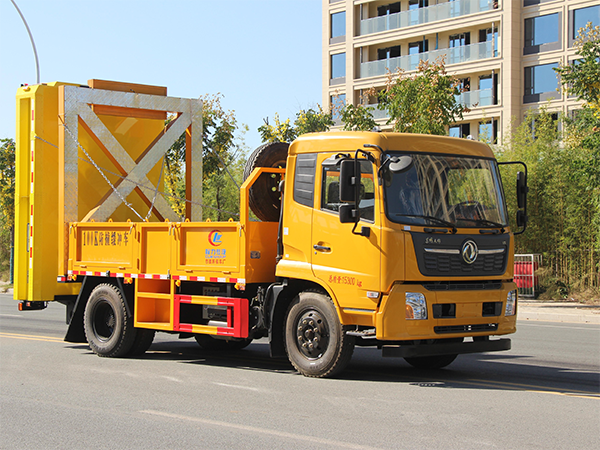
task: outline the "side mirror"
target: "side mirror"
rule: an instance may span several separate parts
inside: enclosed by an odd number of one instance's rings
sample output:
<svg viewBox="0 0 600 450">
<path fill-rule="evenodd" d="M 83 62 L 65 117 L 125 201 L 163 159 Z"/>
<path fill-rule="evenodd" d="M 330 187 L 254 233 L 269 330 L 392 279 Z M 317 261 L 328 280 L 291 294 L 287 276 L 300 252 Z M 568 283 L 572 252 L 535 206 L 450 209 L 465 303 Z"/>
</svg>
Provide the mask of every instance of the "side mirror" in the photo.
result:
<svg viewBox="0 0 600 450">
<path fill-rule="evenodd" d="M 529 190 L 527 183 L 527 167 L 525 163 L 520 161 L 513 161 L 511 162 L 499 162 L 498 165 L 512 165 L 516 164 L 520 165 L 524 168 L 524 172 L 517 172 L 516 188 L 517 204 L 518 209 L 516 217 L 516 226 L 522 229 L 514 232 L 514 235 L 522 234 L 525 230 L 528 222 L 527 207 L 527 194 Z"/>
<path fill-rule="evenodd" d="M 356 210 L 354 209 L 354 205 L 349 204 L 345 204 L 340 206 L 339 210 L 339 214 L 340 222 L 343 223 L 354 223 L 356 220 Z"/>
<path fill-rule="evenodd" d="M 527 180 L 525 173 L 521 172 L 517 172 L 517 204 L 519 209 L 526 208 L 526 199 L 528 191 Z"/>
<path fill-rule="evenodd" d="M 516 219 L 516 223 L 518 227 L 521 227 L 525 228 L 528 221 L 528 217 L 525 213 L 524 211 L 520 210 L 518 211 L 517 212 Z"/>
<path fill-rule="evenodd" d="M 356 181 L 355 168 L 355 160 L 342 160 L 340 166 L 340 174 L 339 197 L 341 202 L 349 203 L 350 202 L 355 202 L 356 198 L 356 189 L 355 185 Z"/>
<path fill-rule="evenodd" d="M 408 155 L 404 155 L 399 157 L 392 157 L 389 166 L 390 171 L 394 173 L 400 173 L 411 168 L 413 163 L 412 157 Z"/>
</svg>

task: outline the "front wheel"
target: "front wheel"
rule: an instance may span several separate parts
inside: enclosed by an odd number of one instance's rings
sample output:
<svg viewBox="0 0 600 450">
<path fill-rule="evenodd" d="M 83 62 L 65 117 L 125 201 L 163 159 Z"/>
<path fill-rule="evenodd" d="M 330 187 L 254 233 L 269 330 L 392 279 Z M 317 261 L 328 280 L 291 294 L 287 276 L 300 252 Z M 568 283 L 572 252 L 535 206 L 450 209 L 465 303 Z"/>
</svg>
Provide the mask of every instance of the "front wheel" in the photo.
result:
<svg viewBox="0 0 600 450">
<path fill-rule="evenodd" d="M 403 359 L 407 362 L 414 367 L 420 369 L 439 369 L 447 366 L 453 362 L 457 358 L 458 354 L 453 354 L 449 355 L 434 356 L 420 357 L 408 357 Z"/>
<path fill-rule="evenodd" d="M 342 372 L 351 359 L 355 344 L 354 337 L 346 335 L 344 327 L 340 323 L 336 310 L 332 301 L 328 296 L 315 292 L 301 292 L 292 302 L 287 313 L 285 327 L 285 345 L 288 357 L 293 366 L 301 373 L 308 377 L 332 377 Z"/>
</svg>

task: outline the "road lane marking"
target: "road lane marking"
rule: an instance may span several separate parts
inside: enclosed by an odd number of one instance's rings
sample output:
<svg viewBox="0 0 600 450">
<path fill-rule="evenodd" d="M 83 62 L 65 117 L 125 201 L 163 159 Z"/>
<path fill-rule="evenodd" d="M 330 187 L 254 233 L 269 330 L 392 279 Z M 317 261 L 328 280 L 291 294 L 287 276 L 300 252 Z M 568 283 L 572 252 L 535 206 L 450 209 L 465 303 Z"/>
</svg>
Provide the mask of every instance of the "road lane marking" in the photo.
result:
<svg viewBox="0 0 600 450">
<path fill-rule="evenodd" d="M 464 383 L 469 383 L 491 387 L 510 387 L 515 389 L 524 391 L 549 394 L 560 395 L 583 398 L 600 399 L 600 393 L 593 393 L 588 391 L 574 390 L 549 390 L 549 388 L 545 386 L 532 385 L 526 384 L 506 382 L 497 381 L 495 382 L 490 382 L 485 380 L 473 379 L 467 379 L 463 382 L 454 380 L 455 382 Z"/>
<path fill-rule="evenodd" d="M 17 339 L 30 340 L 50 342 L 56 342 L 65 343 L 64 339 L 55 337 L 35 335 L 28 335 L 12 333 L 0 332 L 0 337 L 10 338 Z"/>
<path fill-rule="evenodd" d="M 571 329 L 580 330 L 595 331 L 595 332 L 599 331 L 597 324 L 592 323 L 588 323 L 586 327 L 564 326 L 548 325 L 536 324 L 529 322 L 525 322 L 519 325 L 520 326 L 543 327 L 550 328 Z M 559 323 L 564 323 L 562 322 L 556 322 Z M 596 325 L 595 327 L 593 326 Z"/>
<path fill-rule="evenodd" d="M 223 383 L 214 382 L 211 384 L 213 384 L 224 387 L 228 387 L 237 389 L 248 390 L 257 392 L 261 390 L 257 388 L 244 386 L 238 385 L 227 384 Z"/>
<path fill-rule="evenodd" d="M 176 414 L 152 410 L 141 410 L 140 413 L 164 417 L 179 420 L 184 420 L 197 423 L 219 427 L 227 428 L 254 433 L 282 438 L 290 439 L 309 442 L 315 444 L 320 444 L 328 446 L 333 446 L 350 449 L 363 450 L 380 450 L 375 447 L 365 446 L 347 442 L 291 433 L 264 428 L 231 423 Z"/>
<path fill-rule="evenodd" d="M 0 314 L 0 317 L 7 317 L 18 318 L 22 318 L 25 317 L 21 315 L 9 314 Z"/>
</svg>

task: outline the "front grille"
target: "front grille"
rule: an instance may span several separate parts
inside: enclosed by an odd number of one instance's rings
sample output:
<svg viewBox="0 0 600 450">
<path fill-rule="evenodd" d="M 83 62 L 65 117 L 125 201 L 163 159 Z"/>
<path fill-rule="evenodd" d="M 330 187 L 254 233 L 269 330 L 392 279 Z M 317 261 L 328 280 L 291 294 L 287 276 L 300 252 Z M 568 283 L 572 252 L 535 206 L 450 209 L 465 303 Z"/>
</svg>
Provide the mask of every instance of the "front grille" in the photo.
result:
<svg viewBox="0 0 600 450">
<path fill-rule="evenodd" d="M 483 332 L 496 331 L 498 328 L 498 324 L 497 323 L 493 324 L 487 324 L 465 325 L 458 325 L 442 326 L 438 326 L 434 327 L 434 332 L 437 334 L 449 334 L 453 333 L 474 332 Z"/>
<path fill-rule="evenodd" d="M 441 282 L 427 283 L 423 284 L 424 288 L 430 291 L 456 291 L 479 290 L 500 290 L 502 287 L 502 283 L 494 281 L 479 281 L 475 282 Z"/>
<path fill-rule="evenodd" d="M 430 233 L 411 232 L 419 269 L 424 276 L 448 277 L 481 277 L 489 281 L 489 277 L 503 275 L 506 269 L 508 260 L 510 237 L 506 233 L 495 235 L 456 234 L 438 235 L 434 236 Z M 471 240 L 478 248 L 477 256 L 473 264 L 468 264 L 463 258 L 462 249 Z"/>
<path fill-rule="evenodd" d="M 424 259 L 425 269 L 430 272 L 439 273 L 466 274 L 488 272 L 502 272 L 505 262 L 505 254 L 500 254 L 480 255 L 473 264 L 466 264 L 463 260 L 460 254 L 456 255 L 429 253 L 423 255 Z"/>
</svg>

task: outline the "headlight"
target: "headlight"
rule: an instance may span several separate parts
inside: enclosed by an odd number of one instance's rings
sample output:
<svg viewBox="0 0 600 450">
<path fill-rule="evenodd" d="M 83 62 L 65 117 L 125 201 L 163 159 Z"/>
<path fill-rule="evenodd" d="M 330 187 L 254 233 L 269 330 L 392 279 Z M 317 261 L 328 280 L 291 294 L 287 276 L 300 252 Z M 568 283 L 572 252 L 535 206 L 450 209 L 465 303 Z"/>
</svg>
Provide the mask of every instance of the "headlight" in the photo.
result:
<svg viewBox="0 0 600 450">
<path fill-rule="evenodd" d="M 423 294 L 419 293 L 405 292 L 405 311 L 406 311 L 405 315 L 406 319 L 417 320 L 422 320 L 427 319 L 427 307 L 425 297 Z"/>
<path fill-rule="evenodd" d="M 507 298 L 505 310 L 505 316 L 511 316 L 515 315 L 516 311 L 517 297 L 517 290 L 513 290 L 508 293 Z"/>
</svg>

